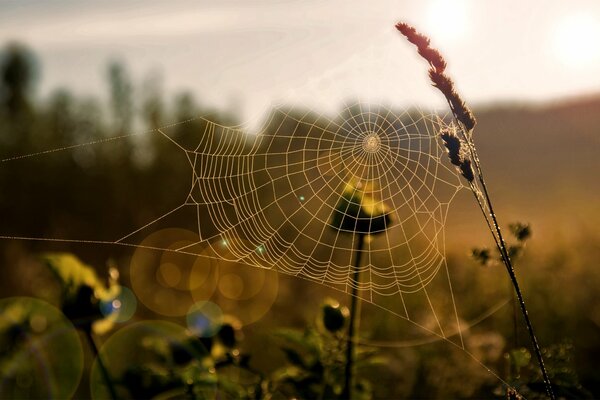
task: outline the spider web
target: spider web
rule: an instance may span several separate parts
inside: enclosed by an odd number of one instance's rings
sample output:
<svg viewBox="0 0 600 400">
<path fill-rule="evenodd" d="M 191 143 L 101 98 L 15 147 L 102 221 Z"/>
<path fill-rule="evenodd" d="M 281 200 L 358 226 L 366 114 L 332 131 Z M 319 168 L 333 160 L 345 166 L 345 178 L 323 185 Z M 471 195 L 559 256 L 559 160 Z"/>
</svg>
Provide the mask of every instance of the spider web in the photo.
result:
<svg viewBox="0 0 600 400">
<path fill-rule="evenodd" d="M 450 201 L 462 186 L 458 175 L 441 161 L 444 151 L 436 136 L 443 123 L 436 115 L 417 112 L 394 113 L 391 109 L 357 103 L 344 109 L 337 119 L 328 120 L 323 116 L 304 112 L 297 116 L 282 109 L 275 110 L 269 118 L 266 129 L 256 135 L 203 120 L 199 143 L 191 149 L 169 137 L 166 129 L 158 130 L 185 153 L 190 166 L 191 177 L 190 192 L 184 204 L 119 239 L 115 243 L 123 242 L 182 208 L 194 211 L 199 241 L 184 248 L 190 251 L 197 245 L 207 242 L 217 255 L 224 246 L 235 260 L 263 268 L 275 268 L 287 274 L 301 275 L 324 284 L 349 287 L 358 285 L 350 279 L 350 265 L 357 233 L 350 229 L 334 229 L 331 219 L 341 195 L 350 185 L 352 192 L 367 192 L 376 204 L 385 204 L 390 208 L 393 223 L 367 244 L 368 261 L 363 269 L 372 273 L 371 279 L 359 285 L 359 289 L 386 296 L 423 290 L 443 265 L 443 225 Z M 351 215 L 344 208 L 341 213 Z"/>
<path fill-rule="evenodd" d="M 1 236 L 5 239 L 38 240 L 119 245 L 195 256 L 202 259 L 246 265 L 279 272 L 316 282 L 349 294 L 354 290 L 363 299 L 408 321 L 432 337 L 449 342 L 466 353 L 498 379 L 503 380 L 486 367 L 466 349 L 445 255 L 444 227 L 450 204 L 459 191 L 465 188 L 458 174 L 448 162 L 439 132 L 447 123 L 437 114 L 416 109 L 396 110 L 386 106 L 359 102 L 345 105 L 335 117 L 303 109 L 277 107 L 269 114 L 259 133 L 252 133 L 240 126 L 223 126 L 203 117 L 183 122 L 193 127 L 193 135 L 179 138 L 173 129 L 182 124 L 167 125 L 155 131 L 172 143 L 189 164 L 189 194 L 176 207 L 113 240 L 94 240 Z M 353 265 L 361 232 L 334 224 L 335 213 L 354 219 L 357 205 L 390 216 L 365 242 L 358 280 Z M 145 239 L 153 232 L 171 226 L 169 219 L 176 215 L 190 223 L 185 228 L 194 231 L 194 238 L 179 242 L 178 246 L 148 243 Z M 127 135 L 1 160 L 5 162 L 125 138 Z M 431 342 L 409 338 L 406 343 Z M 414 308 L 424 303 L 427 310 Z M 370 225 L 376 219 L 364 218 Z"/>
</svg>

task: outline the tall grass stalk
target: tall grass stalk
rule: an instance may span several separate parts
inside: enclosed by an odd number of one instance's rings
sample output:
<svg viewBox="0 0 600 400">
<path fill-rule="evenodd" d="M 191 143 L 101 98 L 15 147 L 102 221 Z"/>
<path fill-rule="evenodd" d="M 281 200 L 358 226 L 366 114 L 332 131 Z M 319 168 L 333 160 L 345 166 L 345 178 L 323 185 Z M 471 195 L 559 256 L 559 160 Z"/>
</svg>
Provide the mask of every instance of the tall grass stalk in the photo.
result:
<svg viewBox="0 0 600 400">
<path fill-rule="evenodd" d="M 358 296 L 358 287 L 360 280 L 360 266 L 365 238 L 365 233 L 358 233 L 357 242 L 355 253 L 353 281 L 356 283 L 352 288 L 350 311 L 350 317 L 346 347 L 345 379 L 342 394 L 342 399 L 352 399 L 352 392 L 354 385 L 354 378 L 355 350 L 354 346 L 358 341 L 358 327 L 360 319 L 361 306 L 361 302 Z"/>
<path fill-rule="evenodd" d="M 440 90 L 446 98 L 455 122 L 451 128 L 441 132 L 440 136 L 446 147 L 451 163 L 456 166 L 461 175 L 467 182 L 482 212 L 507 271 L 516 294 L 539 365 L 543 378 L 547 394 L 551 399 L 555 399 L 551 383 L 548 376 L 540 349 L 522 294 L 492 202 L 484 176 L 481 164 L 473 139 L 473 132 L 476 121 L 471 111 L 456 91 L 452 80 L 445 74 L 446 62 L 438 50 L 431 48 L 429 38 L 419 33 L 410 25 L 403 23 L 398 23 L 395 28 L 406 37 L 408 41 L 416 46 L 419 54 L 430 64 L 429 75 L 434 87 Z"/>
</svg>

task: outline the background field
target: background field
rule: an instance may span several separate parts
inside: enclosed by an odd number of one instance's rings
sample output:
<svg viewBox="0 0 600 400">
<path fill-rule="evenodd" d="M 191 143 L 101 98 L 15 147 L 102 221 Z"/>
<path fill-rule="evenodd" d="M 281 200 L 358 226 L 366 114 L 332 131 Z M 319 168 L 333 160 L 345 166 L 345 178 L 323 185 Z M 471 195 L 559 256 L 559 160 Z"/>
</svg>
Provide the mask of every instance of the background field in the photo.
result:
<svg viewBox="0 0 600 400">
<path fill-rule="evenodd" d="M 15 62 L 16 74 L 4 74 L 0 122 L 0 207 L 1 235 L 12 236 L 111 240 L 180 204 L 188 189 L 188 167 L 178 151 L 156 132 L 24 158 L 17 157 L 153 128 L 199 115 L 230 125 L 241 119 L 237 114 L 199 106 L 188 92 L 171 99 L 154 90 L 139 90 L 128 80 L 126 65 L 114 64 L 107 85 L 112 95 L 110 102 L 74 95 L 64 88 L 41 100 L 30 94 L 34 75 L 27 68 L 42 66 L 30 62 L 34 56 L 18 47 L 12 55 L 23 56 L 22 63 Z M 516 268 L 542 346 L 572 342 L 574 351 L 571 363 L 586 390 L 600 396 L 600 381 L 597 360 L 600 355 L 600 273 L 597 268 L 600 258 L 599 159 L 600 94 L 581 98 L 570 98 L 542 103 L 474 104 L 478 122 L 476 140 L 500 218 L 505 225 L 515 220 L 530 223 L 534 234 Z M 447 224 L 447 255 L 460 318 L 468 323 L 500 304 L 497 310 L 464 333 L 472 349 L 479 349 L 478 356 L 504 376 L 507 364 L 500 354 L 514 346 L 527 346 L 528 340 L 521 323 L 515 338 L 509 284 L 501 265 L 480 266 L 468 256 L 471 248 L 492 244 L 470 195 L 465 189 L 454 201 Z M 491 392 L 498 381 L 462 353 L 443 341 L 420 346 L 406 341 L 417 336 L 411 324 L 367 303 L 363 309 L 362 336 L 392 344 L 386 368 L 364 372 L 366 376 L 378 376 L 373 395 L 378 398 L 414 397 L 480 396 Z M 4 296 L 35 296 L 57 302 L 56 283 L 35 256 L 46 251 L 70 251 L 103 274 L 110 259 L 120 268 L 124 285 L 130 285 L 128 271 L 132 249 L 118 246 L 3 239 L 0 243 L 0 293 Z M 243 349 L 253 355 L 257 366 L 269 372 L 284 361 L 283 353 L 273 344 L 272 333 L 276 328 L 306 326 L 314 321 L 324 297 L 334 297 L 347 304 L 347 295 L 297 278 L 280 275 L 278 296 L 262 319 L 245 327 Z M 152 312 L 140 303 L 133 320 L 162 319 L 183 323 L 183 318 L 172 318 Z M 175 134 L 194 136 L 201 129 L 196 122 L 177 126 Z M 170 220 L 172 226 L 185 226 L 189 221 Z M 393 298 L 377 305 L 393 309 Z M 78 393 L 85 396 L 87 390 L 85 377 Z"/>
</svg>

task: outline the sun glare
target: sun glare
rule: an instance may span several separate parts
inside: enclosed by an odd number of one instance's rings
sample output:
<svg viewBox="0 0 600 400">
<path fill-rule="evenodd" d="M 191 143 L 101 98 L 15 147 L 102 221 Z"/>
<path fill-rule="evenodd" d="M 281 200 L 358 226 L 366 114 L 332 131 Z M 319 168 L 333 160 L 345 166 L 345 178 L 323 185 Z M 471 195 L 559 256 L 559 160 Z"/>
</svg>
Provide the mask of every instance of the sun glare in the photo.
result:
<svg viewBox="0 0 600 400">
<path fill-rule="evenodd" d="M 435 0 L 430 3 L 427 13 L 427 32 L 437 41 L 453 41 L 460 38 L 466 33 L 467 21 L 467 8 L 464 0 Z"/>
<path fill-rule="evenodd" d="M 554 43 L 554 49 L 557 57 L 565 64 L 574 67 L 584 67 L 596 64 L 600 62 L 600 49 L 598 44 L 600 41 L 600 22 L 589 15 L 582 14 L 580 15 L 571 15 L 562 20 L 556 29 Z"/>
</svg>

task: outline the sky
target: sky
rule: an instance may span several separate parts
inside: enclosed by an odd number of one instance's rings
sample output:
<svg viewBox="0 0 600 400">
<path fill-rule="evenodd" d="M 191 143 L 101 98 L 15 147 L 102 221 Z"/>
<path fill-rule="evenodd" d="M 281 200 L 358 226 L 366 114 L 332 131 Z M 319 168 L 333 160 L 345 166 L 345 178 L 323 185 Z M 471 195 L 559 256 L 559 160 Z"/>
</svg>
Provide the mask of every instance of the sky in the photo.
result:
<svg viewBox="0 0 600 400">
<path fill-rule="evenodd" d="M 66 87 L 81 95 L 106 95 L 106 65 L 109 60 L 123 60 L 128 66 L 137 85 L 148 79 L 159 79 L 167 95 L 189 89 L 201 103 L 224 107 L 241 107 L 246 119 L 260 118 L 266 108 L 279 103 L 298 103 L 333 111 L 341 102 L 356 99 L 402 105 L 442 106 L 442 99 L 428 84 L 425 65 L 413 49 L 393 28 L 397 21 L 409 22 L 431 37 L 433 46 L 441 50 L 450 65 L 448 69 L 463 97 L 471 104 L 494 103 L 509 101 L 546 101 L 600 92 L 600 1 L 596 0 L 411 0 L 378 0 L 368 1 L 334 0 L 223 0 L 219 1 L 181 0 L 0 0 L 0 45 L 12 40 L 23 42 L 35 51 L 42 66 L 38 91 L 43 97 L 60 87 Z"/>
</svg>

